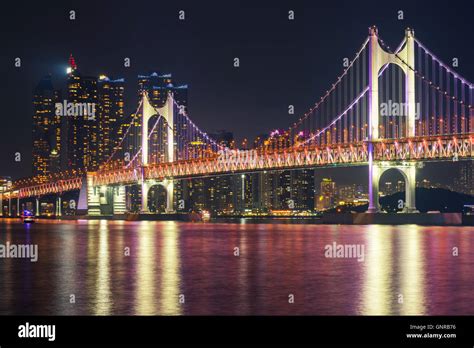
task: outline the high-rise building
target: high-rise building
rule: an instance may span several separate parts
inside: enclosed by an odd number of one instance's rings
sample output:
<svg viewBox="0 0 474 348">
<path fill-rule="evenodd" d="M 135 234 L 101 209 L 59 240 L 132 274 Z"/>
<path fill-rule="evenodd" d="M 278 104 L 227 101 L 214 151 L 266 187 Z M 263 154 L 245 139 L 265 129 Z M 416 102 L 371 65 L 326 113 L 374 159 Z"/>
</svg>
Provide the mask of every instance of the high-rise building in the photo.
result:
<svg viewBox="0 0 474 348">
<path fill-rule="evenodd" d="M 104 75 L 100 75 L 98 82 L 98 120 L 99 124 L 98 155 L 99 165 L 108 160 L 116 146 L 118 146 L 123 136 L 124 114 L 124 79 L 119 79 L 113 80 Z"/>
<path fill-rule="evenodd" d="M 220 130 L 212 134 L 210 132 L 209 137 L 215 140 L 219 145 L 230 148 L 234 140 L 234 138 L 233 133 L 225 130 Z"/>
<path fill-rule="evenodd" d="M 460 161 L 459 163 L 458 172 L 454 179 L 454 187 L 455 191 L 467 194 L 474 194 L 474 162 L 470 161 Z"/>
<path fill-rule="evenodd" d="M 203 178 L 190 179 L 192 180 L 187 181 L 188 186 L 189 202 L 188 206 L 193 210 L 199 210 L 208 209 L 208 198 L 207 200 L 208 195 L 206 182 L 207 181 Z"/>
<path fill-rule="evenodd" d="M 293 203 L 293 209 L 298 210 L 314 210 L 314 198 L 315 194 L 314 187 L 314 170 L 310 169 L 300 169 L 291 171 L 292 176 L 291 185 L 291 199 Z"/>
<path fill-rule="evenodd" d="M 405 191 L 405 180 L 398 180 L 397 183 L 397 192 L 401 192 Z"/>
<path fill-rule="evenodd" d="M 11 177 L 5 176 L 0 176 L 0 216 L 7 215 L 8 215 L 8 206 L 4 206 L 3 197 L 3 193 L 11 189 L 12 183 Z M 11 202 L 10 205 L 11 207 Z"/>
<path fill-rule="evenodd" d="M 208 183 L 209 199 L 209 204 L 211 211 L 214 211 L 218 214 L 229 214 L 233 213 L 236 207 L 236 194 L 233 189 L 233 181 L 236 179 L 229 175 L 223 175 L 210 178 Z M 225 130 L 220 130 L 215 133 L 208 135 L 223 147 L 230 147 L 234 139 L 233 133 Z"/>
<path fill-rule="evenodd" d="M 253 209 L 259 212 L 268 212 L 272 207 L 273 192 L 272 187 L 272 180 L 273 176 L 272 173 L 265 171 L 261 172 L 256 172 L 251 174 L 252 196 L 254 197 L 253 202 Z"/>
<path fill-rule="evenodd" d="M 52 77 L 49 75 L 41 79 L 34 91 L 33 104 L 33 124 L 32 141 L 33 145 L 32 156 L 32 167 L 33 175 L 45 178 L 46 175 L 60 170 L 61 138 L 61 116 L 56 114 L 55 104 L 60 102 L 60 91 L 53 89 Z"/>
<path fill-rule="evenodd" d="M 340 185 L 338 189 L 338 200 L 346 202 L 350 202 L 354 201 L 357 197 L 357 185 L 355 184 L 348 184 L 344 185 Z"/>
<path fill-rule="evenodd" d="M 148 92 L 151 103 L 156 107 L 160 107 L 164 105 L 167 98 L 168 92 L 172 92 L 175 100 L 178 104 L 184 106 L 184 110 L 185 112 L 187 107 L 188 85 L 182 85 L 174 86 L 171 74 L 162 74 L 155 72 L 148 75 L 138 75 L 139 94 L 143 89 Z"/>
<path fill-rule="evenodd" d="M 99 162 L 99 121 L 97 115 L 98 89 L 96 77 L 81 76 L 74 59 L 71 54 L 69 61 L 67 89 L 67 103 L 74 106 L 74 111 L 72 115 L 67 114 L 67 127 L 68 131 L 67 150 L 67 155 L 68 167 L 72 169 L 81 169 L 94 170 L 98 168 Z M 81 110 L 78 106 L 90 107 L 91 112 L 79 112 Z"/>
<path fill-rule="evenodd" d="M 323 210 L 331 208 L 335 206 L 336 190 L 336 183 L 328 178 L 323 178 L 320 185 L 320 194 L 317 200 L 316 205 L 318 210 Z"/>
<path fill-rule="evenodd" d="M 233 193 L 231 197 L 232 199 L 231 203 L 234 208 L 234 213 L 242 213 L 252 209 L 253 202 L 252 191 L 252 183 L 251 178 L 249 174 L 237 174 L 230 176 L 229 188 Z"/>
<path fill-rule="evenodd" d="M 273 177 L 272 184 L 272 188 L 274 192 L 272 205 L 272 209 L 281 210 L 294 209 L 294 201 L 292 201 L 292 193 L 291 186 L 292 176 L 291 171 L 287 170 L 285 171 L 278 171 L 274 172 Z"/>
</svg>

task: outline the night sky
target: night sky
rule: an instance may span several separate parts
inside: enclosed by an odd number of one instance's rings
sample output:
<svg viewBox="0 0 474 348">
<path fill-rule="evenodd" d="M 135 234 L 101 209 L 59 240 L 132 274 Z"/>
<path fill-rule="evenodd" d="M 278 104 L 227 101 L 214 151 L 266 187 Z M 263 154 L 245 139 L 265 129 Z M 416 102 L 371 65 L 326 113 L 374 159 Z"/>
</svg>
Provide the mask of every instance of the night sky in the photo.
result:
<svg viewBox="0 0 474 348">
<path fill-rule="evenodd" d="M 189 84 L 189 115 L 207 133 L 222 129 L 232 131 L 237 139 L 250 138 L 276 128 L 286 128 L 315 103 L 342 72 L 343 57 L 352 58 L 366 37 L 370 24 L 378 26 L 380 36 L 394 48 L 401 41 L 406 27 L 415 28 L 415 36 L 443 60 L 449 63 L 453 57 L 459 58 L 458 72 L 469 80 L 474 80 L 473 17 L 473 1 L 441 2 L 435 5 L 433 1 L 398 1 L 394 2 L 366 1 L 361 5 L 354 1 L 252 1 L 102 1 L 48 2 L 6 2 L 0 14 L 0 63 L 3 81 L 1 85 L 0 175 L 8 175 L 14 178 L 31 175 L 32 91 L 44 75 L 52 73 L 55 88 L 65 89 L 67 59 L 72 52 L 81 73 L 88 75 L 105 74 L 112 78 L 125 77 L 127 115 L 134 111 L 137 105 L 137 75 L 154 71 L 173 74 L 176 84 Z M 185 10 L 186 21 L 178 20 L 178 10 Z M 295 10 L 295 21 L 288 21 L 288 10 Z M 233 68 L 233 57 L 240 58 L 240 69 Z M 295 115 L 288 115 L 288 104 L 295 104 Z M 22 153 L 21 163 L 14 162 L 14 152 Z M 131 68 L 125 68 L 123 62 L 125 57 L 131 58 Z M 76 10 L 76 21 L 69 20 L 69 10 Z M 21 69 L 14 66 L 15 56 L 22 59 Z M 404 11 L 404 20 L 397 20 L 397 10 Z"/>
</svg>

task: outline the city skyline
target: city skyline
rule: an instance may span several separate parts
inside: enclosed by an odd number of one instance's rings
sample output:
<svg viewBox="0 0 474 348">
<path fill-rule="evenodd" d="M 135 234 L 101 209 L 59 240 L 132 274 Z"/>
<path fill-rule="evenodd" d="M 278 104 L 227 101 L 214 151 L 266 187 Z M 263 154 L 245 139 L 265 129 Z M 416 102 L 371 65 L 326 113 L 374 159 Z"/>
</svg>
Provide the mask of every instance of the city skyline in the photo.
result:
<svg viewBox="0 0 474 348">
<path fill-rule="evenodd" d="M 8 100 L 6 112 L 13 117 L 5 119 L 4 128 L 10 130 L 2 138 L 5 155 L 0 158 L 2 168 L 10 168 L 9 173 L 0 173 L 16 178 L 29 176 L 31 169 L 29 125 L 33 114 L 31 106 L 32 91 L 38 80 L 49 72 L 66 82 L 67 59 L 72 51 L 83 70 L 94 76 L 102 75 L 122 77 L 127 81 L 135 81 L 137 75 L 153 71 L 172 72 L 178 81 L 185 81 L 189 86 L 189 106 L 198 124 L 209 133 L 222 129 L 232 131 L 237 141 L 254 138 L 259 134 L 268 134 L 273 128 L 285 128 L 288 123 L 297 118 L 315 102 L 314 96 L 322 94 L 333 76 L 340 73 L 344 57 L 350 57 L 353 47 L 345 50 L 340 42 L 360 42 L 368 25 L 389 17 L 381 29 L 385 40 L 392 43 L 397 42 L 400 30 L 412 24 L 418 5 L 410 4 L 372 6 L 368 3 L 357 9 L 357 13 L 338 13 L 338 17 L 351 18 L 350 26 L 331 27 L 329 20 L 337 10 L 330 5 L 313 9 L 280 2 L 271 8 L 244 2 L 237 9 L 242 16 L 232 16 L 230 23 L 225 10 L 209 19 L 209 4 L 198 5 L 189 3 L 182 6 L 186 13 L 186 20 L 180 21 L 177 16 L 180 8 L 168 5 L 160 6 L 160 11 L 149 11 L 163 20 L 167 34 L 156 40 L 146 24 L 139 25 L 133 34 L 141 33 L 140 39 L 150 44 L 147 48 L 136 46 L 128 31 L 116 32 L 122 26 L 123 12 L 103 4 L 83 12 L 81 5 L 53 7 L 49 9 L 65 20 L 59 24 L 68 28 L 67 40 L 59 31 L 54 39 L 47 36 L 40 49 L 34 52 L 23 49 L 24 55 L 17 49 L 15 36 L 9 36 L 6 41 L 9 48 L 4 63 L 12 66 L 6 73 L 12 87 L 1 94 Z M 432 25 L 432 19 L 445 15 L 444 11 L 431 7 L 426 19 L 417 17 L 415 28 L 417 34 L 432 45 L 436 44 L 436 51 L 446 60 L 453 56 L 459 56 L 459 70 L 462 75 L 472 76 L 471 65 L 462 63 L 472 60 L 472 49 L 458 49 L 453 52 L 453 47 L 465 47 L 462 43 L 473 23 L 461 20 L 442 28 Z M 100 17 L 111 22 L 96 41 L 74 39 L 82 37 L 90 30 L 84 21 L 85 16 Z M 133 88 L 125 91 L 125 115 L 133 112 L 136 94 Z M 34 20 L 29 25 L 36 25 L 35 36 L 53 29 L 49 23 L 36 24 Z M 290 6 L 299 20 L 290 24 L 285 17 Z M 15 9 L 4 21 L 5 25 L 22 14 Z M 138 23 L 147 23 L 147 13 L 131 17 Z M 317 53 L 322 46 L 334 53 L 329 58 Z M 119 54 L 107 55 L 109 45 L 120 47 Z M 75 8 L 77 16 L 74 22 L 68 19 L 69 8 Z M 233 57 L 239 57 L 241 61 L 240 69 L 233 68 Z M 396 16 L 399 7 L 404 10 L 404 20 L 397 20 Z M 132 58 L 130 68 L 123 68 L 124 57 Z M 222 33 L 211 31 L 214 24 L 226 29 Z M 247 18 L 245 25 L 233 22 L 236 17 Z M 13 162 L 16 151 L 22 154 L 22 162 Z M 15 57 L 23 58 L 21 67 L 14 67 Z M 295 105 L 295 114 L 288 115 L 288 104 Z M 37 11 L 40 15 L 44 9 L 34 7 L 24 11 Z M 88 52 L 101 53 L 92 61 Z M 432 40 L 440 36 L 449 36 L 449 40 Z M 185 34 L 197 30 L 192 40 Z M 172 48 L 165 55 L 162 47 Z M 359 29 L 353 30 L 354 18 Z M 102 37 L 108 44 L 100 45 Z M 113 16 L 101 16 L 119 11 Z M 250 121 L 253 127 L 243 127 Z M 226 83 L 230 75 L 233 83 Z M 304 64 L 296 63 L 303 58 Z M 262 21 L 268 25 L 261 28 Z M 13 133 L 20 135 L 11 139 Z M 132 13 L 138 10 L 129 8 Z"/>
<path fill-rule="evenodd" d="M 125 85 L 140 92 L 146 89 L 151 97 L 151 102 L 156 106 L 164 106 L 168 92 L 172 92 L 180 105 L 187 106 L 187 85 L 175 85 L 171 73 L 162 73 L 152 72 L 147 75 L 139 74 L 134 81 L 128 83 L 122 78 L 111 79 L 106 75 L 83 77 L 72 54 L 69 56 L 68 77 L 65 94 L 61 89 L 53 89 L 52 76 L 48 75 L 41 80 L 36 89 L 42 91 L 45 99 L 49 104 L 44 105 L 39 103 L 41 92 L 35 92 L 34 105 L 40 116 L 49 111 L 49 118 L 44 118 L 45 130 L 38 140 L 33 127 L 33 144 L 43 144 L 42 139 L 56 122 L 55 142 L 62 145 L 58 151 L 52 147 L 54 157 L 50 159 L 51 153 L 42 154 L 47 158 L 34 157 L 33 170 L 40 170 L 47 161 L 53 168 L 52 173 L 70 168 L 76 152 L 81 151 L 81 162 L 74 165 L 75 169 L 87 167 L 88 162 L 102 163 L 108 159 L 120 142 L 132 118 L 124 114 L 124 101 L 123 96 Z M 177 198 L 182 199 L 186 206 L 198 210 L 207 209 L 216 214 L 230 215 L 244 212 L 282 214 L 292 211 L 301 211 L 326 210 L 342 204 L 357 202 L 364 204 L 367 200 L 367 187 L 365 183 L 344 180 L 334 171 L 315 168 L 248 174 L 244 176 L 237 175 L 231 176 L 179 181 L 176 192 Z M 83 134 L 81 142 L 77 142 L 76 135 L 69 129 L 76 118 L 59 118 L 55 113 L 55 102 L 63 103 L 62 96 L 67 97 L 64 102 L 79 102 L 90 101 L 97 109 L 97 119 L 92 119 L 95 128 Z M 418 177 L 417 187 L 431 188 L 436 187 L 447 188 L 456 192 L 470 194 L 474 193 L 471 183 L 473 175 L 473 166 L 470 161 L 457 164 L 457 175 L 451 176 L 452 182 L 428 180 L 429 170 Z M 405 190 L 405 183 L 402 176 L 396 172 L 390 172 L 380 183 L 381 195 L 391 195 Z M 163 192 L 155 189 L 150 192 L 151 198 L 151 212 L 165 212 Z M 233 133 L 224 130 L 209 135 L 218 142 L 229 147 L 235 147 Z M 133 210 L 140 210 L 140 202 L 134 195 L 139 193 L 127 192 L 128 205 Z M 266 135 L 259 135 L 255 140 L 249 139 L 248 144 L 236 144 L 248 148 L 258 148 Z M 84 91 L 84 80 L 94 82 L 94 89 Z M 332 185 L 330 194 L 325 193 L 323 186 L 326 182 Z M 235 194 L 242 185 L 241 181 L 245 179 L 245 193 Z M 41 147 L 33 146 L 33 154 L 37 153 Z M 89 129 L 91 122 L 78 128 Z M 90 149 L 86 146 L 90 142 L 97 146 Z M 96 164 L 89 166 L 89 170 L 97 168 Z M 74 143 L 79 143 L 79 149 L 75 150 Z M 51 104 L 51 95 L 56 99 Z M 36 117 L 32 121 L 37 124 Z M 339 178 L 334 182 L 333 177 Z"/>
<path fill-rule="evenodd" d="M 124 90 L 127 85 L 124 78 L 110 78 L 105 75 L 85 76 L 71 53 L 68 62 L 67 72 L 68 78 L 64 89 L 53 87 L 53 76 L 47 75 L 41 79 L 35 90 L 33 102 L 35 112 L 33 118 L 33 172 L 45 176 L 66 169 L 98 170 L 100 164 L 106 162 L 120 144 L 123 135 L 127 133 L 134 115 L 124 115 Z M 353 201 L 362 204 L 367 201 L 367 186 L 351 179 L 352 184 L 348 185 L 345 179 L 337 179 L 338 187 L 331 177 L 342 177 L 329 169 L 326 176 L 317 169 L 277 170 L 260 173 L 201 179 L 179 181 L 175 195 L 184 201 L 186 206 L 197 210 L 208 209 L 217 214 L 241 214 L 247 211 L 255 213 L 302 211 L 325 210 Z M 137 75 L 135 88 L 139 97 L 142 91 L 147 91 L 151 102 L 156 108 L 165 105 L 168 93 L 172 92 L 178 106 L 188 107 L 188 85 L 175 85 L 171 73 L 153 73 Z M 472 194 L 473 165 L 470 161 L 453 164 L 459 167 L 457 176 L 451 176 L 452 181 L 448 183 L 435 181 L 432 186 L 428 175 L 420 176 L 416 183 L 417 187 L 445 187 L 458 192 Z M 98 116 L 90 121 L 86 116 L 58 115 L 57 109 L 64 101 L 64 111 L 67 103 L 92 104 Z M 393 172 L 380 181 L 381 195 L 389 195 L 406 190 L 403 178 L 399 173 Z M 152 212 L 166 212 L 163 203 L 167 195 L 153 188 L 150 192 L 151 197 L 150 206 Z M 221 130 L 210 135 L 219 143 L 235 148 L 233 132 Z M 127 207 L 133 211 L 140 211 L 139 192 L 127 191 Z M 267 135 L 259 135 L 255 140 L 240 144 L 244 148 L 258 148 Z M 323 186 L 326 181 L 333 185 L 328 196 Z M 271 134 L 283 134 L 286 130 L 275 130 Z M 157 133 L 154 141 L 159 147 L 160 137 Z M 238 191 L 242 186 L 242 195 L 232 193 Z M 130 153 L 139 149 L 130 147 Z M 65 211 L 69 208 L 63 201 Z"/>
<path fill-rule="evenodd" d="M 135 89 L 138 96 L 143 89 L 148 92 L 154 105 L 161 106 L 166 102 L 167 94 L 171 91 L 178 103 L 186 110 L 187 102 L 187 85 L 174 85 L 172 74 L 152 72 L 147 75 L 139 74 L 133 84 L 121 77 L 113 78 L 103 74 L 95 76 L 84 74 L 71 53 L 68 61 L 67 74 L 68 78 L 65 85 L 59 87 L 54 76 L 50 74 L 43 77 L 35 88 L 33 101 L 32 174 L 42 176 L 68 169 L 82 169 L 97 170 L 101 164 L 105 163 L 120 144 L 131 121 L 136 123 L 135 114 L 125 114 L 124 89 Z"/>
</svg>

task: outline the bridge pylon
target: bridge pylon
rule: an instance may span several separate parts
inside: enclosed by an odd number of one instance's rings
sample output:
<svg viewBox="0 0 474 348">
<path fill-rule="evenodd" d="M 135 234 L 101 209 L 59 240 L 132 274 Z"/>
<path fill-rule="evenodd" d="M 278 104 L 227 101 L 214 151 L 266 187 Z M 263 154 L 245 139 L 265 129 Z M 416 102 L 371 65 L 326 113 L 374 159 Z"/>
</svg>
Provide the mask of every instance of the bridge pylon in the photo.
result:
<svg viewBox="0 0 474 348">
<path fill-rule="evenodd" d="M 404 165 L 390 164 L 381 164 L 374 160 L 374 144 L 380 140 L 379 131 L 379 72 L 386 64 L 395 64 L 401 68 L 405 75 L 405 101 L 407 108 L 406 137 L 415 137 L 416 104 L 415 106 L 415 74 L 414 70 L 415 58 L 415 48 L 414 31 L 408 27 L 405 31 L 405 45 L 398 53 L 390 53 L 384 50 L 379 43 L 378 32 L 376 27 L 372 25 L 369 29 L 369 89 L 368 93 L 369 103 L 369 113 L 368 118 L 369 122 L 368 141 L 369 181 L 368 185 L 369 189 L 369 202 L 368 213 L 375 213 L 380 211 L 379 198 L 379 181 L 382 174 L 387 170 L 393 168 L 397 169 L 401 172 L 405 179 L 406 203 L 405 201 L 406 212 L 415 212 L 416 171 L 416 167 L 415 163 L 405 163 Z"/>
<path fill-rule="evenodd" d="M 149 190 L 152 185 L 145 180 L 145 168 L 148 164 L 148 123 L 151 117 L 158 114 L 164 118 L 167 124 L 167 145 L 166 154 L 168 162 L 173 162 L 175 158 L 174 153 L 174 105 L 173 96 L 171 92 L 168 93 L 165 104 L 161 107 L 154 107 L 151 103 L 147 92 L 143 90 L 142 95 L 142 145 L 142 151 L 141 155 L 142 157 L 141 200 L 141 210 L 144 214 L 149 212 L 148 201 L 148 194 Z M 174 180 L 166 180 L 163 184 L 167 192 L 166 212 L 174 212 L 173 198 L 174 186 Z"/>
</svg>

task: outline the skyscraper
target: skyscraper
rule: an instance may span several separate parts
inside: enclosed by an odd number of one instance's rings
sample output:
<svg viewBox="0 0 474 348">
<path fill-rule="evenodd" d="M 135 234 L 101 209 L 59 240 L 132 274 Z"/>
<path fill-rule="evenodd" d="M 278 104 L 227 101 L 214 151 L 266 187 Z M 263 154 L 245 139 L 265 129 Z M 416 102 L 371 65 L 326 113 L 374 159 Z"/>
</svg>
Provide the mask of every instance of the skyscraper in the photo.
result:
<svg viewBox="0 0 474 348">
<path fill-rule="evenodd" d="M 93 170 L 97 169 L 99 162 L 99 123 L 97 115 L 92 115 L 84 113 L 78 113 L 76 108 L 72 115 L 67 114 L 67 127 L 68 131 L 67 150 L 67 155 L 68 167 L 72 169 L 82 169 Z M 67 91 L 67 103 L 74 105 L 85 105 L 90 106 L 95 114 L 98 99 L 97 78 L 93 77 L 83 76 L 79 73 L 74 59 L 71 54 L 69 61 Z"/>
<path fill-rule="evenodd" d="M 155 72 L 148 75 L 138 75 L 139 94 L 143 90 L 148 92 L 150 100 L 155 107 L 160 107 L 164 105 L 167 98 L 168 92 L 172 92 L 177 103 L 184 106 L 186 112 L 187 104 L 187 98 L 188 86 L 184 85 L 174 86 L 171 74 L 162 74 Z"/>
<path fill-rule="evenodd" d="M 272 189 L 274 193 L 273 197 L 272 208 L 279 210 L 294 209 L 294 201 L 290 198 L 292 198 L 292 191 L 291 187 L 292 177 L 291 171 L 286 170 L 284 171 L 277 171 L 273 173 L 273 177 L 272 184 L 273 185 Z"/>
<path fill-rule="evenodd" d="M 235 208 L 236 194 L 233 189 L 233 181 L 236 180 L 233 176 L 227 175 L 222 176 L 217 176 L 209 180 L 210 202 L 211 210 L 215 211 L 219 214 L 228 214 L 234 212 Z M 213 139 L 220 145 L 226 147 L 230 147 L 234 139 L 233 133 L 225 130 L 220 130 L 209 135 Z"/>
<path fill-rule="evenodd" d="M 61 136 L 61 116 L 55 114 L 55 105 L 60 99 L 60 91 L 53 89 L 52 77 L 49 75 L 41 79 L 34 91 L 33 104 L 33 124 L 32 141 L 33 145 L 32 156 L 32 167 L 33 175 L 43 177 L 49 174 L 60 170 Z"/>
<path fill-rule="evenodd" d="M 317 200 L 316 205 L 318 210 L 323 210 L 328 209 L 334 207 L 335 203 L 336 191 L 336 183 L 328 178 L 323 178 L 320 185 L 320 194 Z"/>
<path fill-rule="evenodd" d="M 124 112 L 124 79 L 111 80 L 107 76 L 101 75 L 98 81 L 98 111 L 99 133 L 100 135 L 98 139 L 98 163 L 100 164 L 108 160 L 111 155 L 123 136 Z"/>
<path fill-rule="evenodd" d="M 291 198 L 294 205 L 294 209 L 299 210 L 314 210 L 314 198 L 315 194 L 314 189 L 314 169 L 298 169 L 291 172 L 292 176 L 291 185 Z"/>
<path fill-rule="evenodd" d="M 469 194 L 474 194 L 474 163 L 471 161 L 460 161 L 458 165 L 458 171 L 455 176 L 454 181 L 454 189 L 458 192 Z"/>
</svg>

